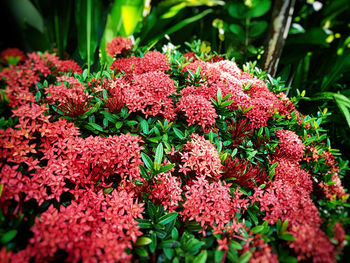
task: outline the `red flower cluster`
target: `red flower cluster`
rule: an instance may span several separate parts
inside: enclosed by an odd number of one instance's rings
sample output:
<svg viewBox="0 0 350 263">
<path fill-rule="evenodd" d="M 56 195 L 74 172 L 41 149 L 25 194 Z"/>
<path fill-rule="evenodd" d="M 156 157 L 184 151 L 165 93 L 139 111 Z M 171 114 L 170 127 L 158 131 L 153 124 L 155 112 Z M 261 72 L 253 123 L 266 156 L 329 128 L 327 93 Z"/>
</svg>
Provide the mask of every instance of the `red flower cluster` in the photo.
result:
<svg viewBox="0 0 350 263">
<path fill-rule="evenodd" d="M 202 127 L 203 131 L 207 131 L 215 124 L 215 120 L 217 117 L 215 110 L 211 102 L 201 96 L 195 95 L 189 95 L 181 97 L 177 105 L 177 110 L 185 112 L 185 116 L 187 117 L 188 126 L 194 124 L 198 124 Z"/>
<path fill-rule="evenodd" d="M 254 188 L 262 184 L 268 179 L 268 175 L 263 168 L 259 167 L 259 163 L 252 165 L 252 163 L 247 160 L 246 161 L 240 160 L 236 158 L 232 160 L 232 158 L 228 156 L 224 163 L 224 169 L 223 177 L 226 178 L 234 179 L 237 184 L 251 188 Z"/>
<path fill-rule="evenodd" d="M 274 156 L 278 159 L 282 158 L 293 161 L 299 161 L 302 159 L 304 152 L 304 148 L 305 148 L 302 142 L 298 136 L 293 131 L 285 130 L 281 129 L 276 131 L 277 138 L 281 141 L 278 145 L 278 148 Z"/>
<path fill-rule="evenodd" d="M 203 228 L 201 231 L 205 236 L 205 231 L 208 226 L 213 227 L 218 232 L 225 228 L 226 224 L 228 224 L 236 211 L 233 208 L 233 202 L 230 193 L 229 185 L 224 184 L 224 186 L 221 181 L 214 182 L 210 184 L 205 178 L 205 176 L 198 176 L 191 187 L 185 185 L 186 191 L 185 196 L 187 201 L 183 204 L 184 210 L 182 213 L 184 219 L 194 220 L 200 223 Z"/>
<path fill-rule="evenodd" d="M 117 37 L 113 38 L 110 42 L 107 43 L 106 47 L 106 51 L 109 56 L 114 57 L 118 55 L 123 54 L 130 50 L 132 46 L 132 42 L 131 39 L 117 36 L 119 37 Z"/>
<path fill-rule="evenodd" d="M 253 252 L 251 257 L 249 261 L 251 263 L 278 263 L 278 256 L 274 253 L 272 249 L 260 236 L 260 234 L 259 234 L 254 237 L 253 241 L 250 245 L 250 247 L 255 248 L 255 251 Z"/>
<path fill-rule="evenodd" d="M 9 59 L 12 58 L 10 57 L 18 59 L 18 63 L 19 62 L 26 60 L 26 56 L 25 55 L 22 51 L 17 48 L 8 48 L 4 50 L 0 53 L 0 60 L 5 62 L 8 63 L 9 63 Z"/>
<path fill-rule="evenodd" d="M 156 183 L 151 187 L 150 192 L 150 196 L 149 198 L 153 200 L 157 203 L 162 204 L 166 210 L 171 211 L 175 211 L 179 204 L 182 200 L 182 194 L 181 183 L 178 177 L 172 176 L 169 171 L 168 173 L 162 173 L 158 175 L 154 178 Z"/>
<path fill-rule="evenodd" d="M 83 114 L 88 111 L 92 107 L 88 104 L 91 100 L 92 96 L 88 94 L 84 85 L 82 85 L 79 81 L 72 77 L 62 77 L 57 79 L 59 80 L 57 81 L 62 82 L 58 85 L 52 85 L 46 89 L 47 98 L 49 99 L 52 104 L 57 103 L 58 108 L 66 115 L 73 117 L 77 117 Z"/>
<path fill-rule="evenodd" d="M 123 89 L 125 89 L 125 87 L 129 85 L 124 79 L 120 78 L 118 78 L 107 86 L 106 90 L 107 92 L 107 99 L 104 99 L 102 95 L 101 99 L 105 104 L 108 109 L 111 113 L 118 113 L 124 105 L 124 100 Z"/>
<path fill-rule="evenodd" d="M 118 58 L 112 63 L 111 68 L 112 69 L 119 73 L 125 72 L 126 75 L 135 74 L 140 74 L 150 72 L 159 71 L 163 72 L 170 69 L 170 66 L 167 57 L 163 54 L 159 52 L 155 51 L 151 51 L 146 53 L 143 58 L 136 57 L 124 58 Z"/>
<path fill-rule="evenodd" d="M 170 96 L 176 93 L 176 88 L 173 80 L 169 76 L 162 72 L 159 71 L 144 73 L 144 74 L 134 76 L 134 82 L 130 85 L 125 87 L 123 90 L 126 106 L 133 112 L 140 111 L 146 115 L 146 116 L 151 115 L 155 116 L 160 114 L 169 119 L 175 119 L 175 112 L 173 102 Z"/>
<path fill-rule="evenodd" d="M 214 146 L 207 140 L 202 136 L 196 134 L 192 134 L 191 139 L 184 147 L 180 153 L 182 165 L 180 165 L 180 171 L 186 175 L 187 174 L 192 175 L 191 171 L 195 174 L 191 177 L 194 177 L 202 175 L 217 180 L 221 177 L 221 171 L 222 167 L 220 158 L 219 154 Z"/>
<path fill-rule="evenodd" d="M 290 243 L 289 246 L 294 249 L 294 250 L 297 255 L 298 262 L 312 258 L 312 262 L 317 263 L 321 263 L 327 262 L 331 263 L 335 261 L 335 250 L 334 246 L 330 241 L 326 234 L 318 228 L 311 224 L 298 224 L 290 228 L 290 233 L 295 237 L 295 241 Z"/>
<path fill-rule="evenodd" d="M 129 262 L 133 256 L 127 254 L 124 250 L 132 248 L 132 243 L 142 234 L 137 225 L 136 218 L 142 218 L 143 204 L 136 204 L 132 195 L 124 191 L 114 191 L 109 195 L 104 195 L 100 190 L 97 194 L 90 190 L 82 190 L 80 193 L 80 198 L 67 207 L 61 206 L 58 210 L 52 206 L 37 219 L 35 225 L 32 229 L 34 235 L 30 240 L 30 245 L 20 254 L 21 258 L 21 262 L 27 262 L 34 257 L 36 262 L 46 262 L 56 258 L 60 250 L 66 251 L 67 255 L 65 261 L 72 262 L 96 262 L 100 261 L 107 262 Z"/>
</svg>

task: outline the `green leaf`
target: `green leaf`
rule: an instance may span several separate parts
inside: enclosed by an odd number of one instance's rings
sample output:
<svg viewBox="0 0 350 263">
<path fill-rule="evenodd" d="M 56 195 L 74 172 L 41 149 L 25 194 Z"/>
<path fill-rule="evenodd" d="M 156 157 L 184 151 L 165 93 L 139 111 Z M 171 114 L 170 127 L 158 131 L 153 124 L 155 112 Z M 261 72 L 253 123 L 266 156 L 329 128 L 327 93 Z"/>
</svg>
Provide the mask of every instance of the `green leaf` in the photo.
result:
<svg viewBox="0 0 350 263">
<path fill-rule="evenodd" d="M 286 263 L 297 263 L 298 261 L 295 257 L 291 256 L 288 256 L 285 255 L 281 256 L 278 258 L 279 262 Z"/>
<path fill-rule="evenodd" d="M 253 0 L 252 3 L 252 5 L 247 13 L 247 17 L 253 18 L 262 16 L 268 12 L 270 10 L 271 6 L 271 1 L 269 0 Z"/>
<path fill-rule="evenodd" d="M 281 234 L 283 235 L 279 235 L 278 237 L 283 240 L 290 241 L 294 241 L 295 239 L 295 237 L 293 235 L 289 234 Z"/>
<path fill-rule="evenodd" d="M 103 128 L 99 125 L 95 123 L 91 122 L 90 121 L 87 125 L 91 127 L 92 129 L 97 130 L 103 132 Z"/>
<path fill-rule="evenodd" d="M 175 240 L 165 240 L 161 242 L 160 245 L 161 248 L 177 248 L 181 246 L 180 242 L 179 242 Z"/>
<path fill-rule="evenodd" d="M 249 36 L 252 37 L 256 37 L 262 34 L 267 29 L 268 25 L 269 24 L 265 21 L 252 21 L 250 24 Z"/>
<path fill-rule="evenodd" d="M 138 226 L 142 229 L 150 229 L 152 225 L 150 224 L 152 223 L 146 223 L 148 222 L 144 223 L 138 223 Z"/>
<path fill-rule="evenodd" d="M 286 232 L 289 222 L 287 221 L 289 220 L 285 220 L 283 223 L 281 228 L 280 229 L 280 233 L 282 234 Z"/>
<path fill-rule="evenodd" d="M 260 232 L 264 230 L 265 227 L 263 225 L 259 225 L 254 227 L 253 226 L 252 230 L 254 234 L 260 233 Z"/>
<path fill-rule="evenodd" d="M 230 249 L 235 250 L 242 250 L 243 248 L 240 243 L 239 243 L 236 241 L 232 240 L 229 245 Z"/>
<path fill-rule="evenodd" d="M 159 143 L 157 147 L 155 155 L 154 168 L 155 170 L 159 170 L 161 166 L 164 150 L 163 148 L 163 144 L 161 143 Z"/>
<path fill-rule="evenodd" d="M 185 137 L 182 131 L 174 127 L 173 128 L 174 132 L 177 137 L 182 140 L 186 138 Z"/>
<path fill-rule="evenodd" d="M 232 33 L 238 36 L 243 36 L 245 35 L 244 32 L 243 28 L 240 25 L 236 24 L 230 24 L 229 28 Z"/>
<path fill-rule="evenodd" d="M 158 172 L 161 173 L 165 173 L 172 169 L 174 166 L 175 168 L 175 164 L 168 164 L 163 166 L 162 166 Z"/>
<path fill-rule="evenodd" d="M 224 107 L 231 105 L 233 102 L 233 100 L 228 100 L 230 101 L 226 101 L 224 102 L 219 106 Z"/>
<path fill-rule="evenodd" d="M 139 238 L 138 238 L 135 244 L 137 246 L 142 246 L 150 244 L 152 241 L 153 240 L 147 237 L 141 237 Z"/>
<path fill-rule="evenodd" d="M 249 251 L 248 251 L 244 253 L 239 257 L 238 263 L 247 263 L 251 257 L 252 255 L 253 254 Z"/>
<path fill-rule="evenodd" d="M 258 225 L 258 219 L 253 210 L 251 209 L 253 208 L 248 208 L 247 211 L 249 215 L 253 221 L 255 225 Z"/>
<path fill-rule="evenodd" d="M 229 5 L 228 10 L 229 14 L 233 17 L 237 19 L 241 19 L 244 18 L 246 13 L 247 9 L 243 4 L 239 3 L 236 2 Z"/>
<path fill-rule="evenodd" d="M 166 11 L 168 12 L 163 13 L 160 17 L 160 19 L 166 19 L 171 18 L 177 15 L 182 9 L 186 7 L 186 3 L 184 2 L 180 2 L 180 3 L 171 7 Z"/>
<path fill-rule="evenodd" d="M 44 20 L 42 16 L 34 5 L 28 0 L 10 0 L 12 1 L 7 1 L 9 8 L 12 12 L 14 17 L 17 21 L 17 22 L 23 29 L 25 26 L 25 24 L 27 24 L 38 30 L 39 32 L 43 33 L 44 31 Z"/>
<path fill-rule="evenodd" d="M 148 134 L 149 134 L 149 126 L 147 121 L 143 119 L 140 121 L 141 130 L 142 128 L 143 133 Z"/>
<path fill-rule="evenodd" d="M 14 239 L 17 234 L 17 230 L 13 229 L 14 230 L 11 230 L 7 232 L 3 235 L 2 235 L 1 239 L 1 243 L 3 244 L 7 244 L 8 243 L 12 240 Z"/>
<path fill-rule="evenodd" d="M 197 255 L 193 261 L 193 263 L 205 263 L 207 259 L 208 255 L 207 251 L 205 250 L 203 250 L 198 256 Z"/>
<path fill-rule="evenodd" d="M 151 158 L 146 154 L 142 152 L 141 151 L 141 156 L 144 163 L 148 169 L 153 170 L 153 162 Z"/>
<path fill-rule="evenodd" d="M 94 113 L 100 108 L 101 102 L 102 101 L 97 101 L 95 105 L 90 110 L 86 112 L 82 115 L 79 117 L 83 119 L 88 117 L 90 115 Z"/>
<path fill-rule="evenodd" d="M 123 122 L 121 121 L 119 121 L 115 123 L 115 128 L 119 130 L 123 125 Z"/>
<path fill-rule="evenodd" d="M 126 122 L 128 124 L 126 125 L 133 126 L 135 125 L 138 124 L 138 121 L 132 120 L 130 120 Z"/>
<path fill-rule="evenodd" d="M 224 254 L 224 250 L 216 250 L 215 253 L 214 257 L 215 263 L 220 263 L 222 260 Z"/>
<path fill-rule="evenodd" d="M 150 243 L 149 248 L 150 248 L 150 252 L 152 253 L 156 250 L 157 244 L 157 237 L 155 232 L 153 232 L 152 231 L 151 236 L 152 243 Z"/>
<path fill-rule="evenodd" d="M 217 93 L 217 97 L 218 105 L 221 105 L 222 99 L 222 93 L 220 88 L 218 88 Z"/>
<path fill-rule="evenodd" d="M 102 18 L 103 17 L 102 13 L 103 13 L 102 5 L 101 1 L 97 0 L 76 0 L 75 3 L 75 17 L 76 19 L 77 31 L 78 51 L 82 59 L 85 60 L 88 66 L 88 72 L 90 72 L 90 67 L 93 63 L 94 54 L 98 45 L 99 40 L 98 37 L 98 29 L 100 25 L 104 22 Z"/>
<path fill-rule="evenodd" d="M 111 193 L 114 189 L 113 187 L 108 187 L 110 188 L 104 188 L 103 190 L 103 194 L 107 195 L 107 194 Z"/>
<path fill-rule="evenodd" d="M 179 235 L 178 231 L 176 227 L 174 227 L 171 232 L 172 239 L 177 240 L 179 236 Z"/>
<path fill-rule="evenodd" d="M 166 256 L 170 261 L 174 255 L 174 250 L 171 248 L 163 248 L 163 251 Z"/>
<path fill-rule="evenodd" d="M 158 224 L 159 223 L 161 225 L 165 225 L 171 222 L 177 218 L 178 214 L 177 212 L 171 212 L 173 213 L 169 213 L 159 218 Z"/>
<path fill-rule="evenodd" d="M 137 247 L 135 251 L 137 255 L 138 255 L 142 258 L 144 258 L 148 257 L 148 253 L 146 249 L 141 247 Z"/>
</svg>

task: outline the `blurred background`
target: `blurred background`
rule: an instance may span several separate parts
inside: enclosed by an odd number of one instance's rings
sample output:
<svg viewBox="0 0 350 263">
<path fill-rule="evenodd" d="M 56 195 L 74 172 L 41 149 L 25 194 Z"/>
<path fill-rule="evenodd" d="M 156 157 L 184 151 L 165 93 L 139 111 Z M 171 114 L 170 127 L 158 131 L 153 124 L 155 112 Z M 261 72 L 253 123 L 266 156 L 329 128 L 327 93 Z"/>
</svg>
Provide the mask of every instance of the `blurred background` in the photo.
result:
<svg viewBox="0 0 350 263">
<path fill-rule="evenodd" d="M 341 150 L 343 159 L 350 160 L 350 73 L 350 7 L 349 0 L 330 0 L 326 1 L 298 0 L 275 1 L 271 0 L 232 0 L 228 1 L 210 0 L 188 0 L 184 1 L 172 0 L 159 1 L 151 0 L 2 0 L 0 6 L 2 31 L 0 45 L 1 50 L 10 47 L 17 47 L 27 52 L 48 50 L 55 53 L 62 58 L 71 58 L 77 61 L 80 65 L 94 68 L 103 67 L 109 59 L 105 52 L 106 43 L 116 36 L 132 37 L 136 47 L 145 52 L 150 49 L 161 50 L 165 45 L 175 48 L 179 45 L 189 51 L 214 52 L 236 61 L 240 67 L 248 61 L 264 70 L 269 74 L 283 81 L 288 88 L 287 95 L 291 97 L 305 90 L 305 95 L 299 103 L 299 108 L 302 113 L 315 115 L 319 112 L 328 115 L 327 122 L 322 125 L 328 131 L 333 147 Z M 343 178 L 349 186 L 349 178 Z"/>
</svg>

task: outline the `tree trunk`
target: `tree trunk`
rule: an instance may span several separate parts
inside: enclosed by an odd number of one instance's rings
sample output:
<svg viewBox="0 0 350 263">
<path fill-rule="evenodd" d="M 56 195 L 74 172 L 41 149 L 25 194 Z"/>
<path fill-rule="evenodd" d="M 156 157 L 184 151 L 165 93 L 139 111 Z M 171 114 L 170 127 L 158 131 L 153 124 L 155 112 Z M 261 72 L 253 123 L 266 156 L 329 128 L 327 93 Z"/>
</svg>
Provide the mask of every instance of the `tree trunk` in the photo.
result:
<svg viewBox="0 0 350 263">
<path fill-rule="evenodd" d="M 267 40 L 265 44 L 265 51 L 262 60 L 262 68 L 267 71 L 270 75 L 274 77 L 276 73 L 280 57 L 284 46 L 285 40 L 287 38 L 292 19 L 293 14 L 294 10 L 295 0 L 286 0 L 284 1 L 280 0 L 276 0 L 273 7 L 271 23 L 269 28 Z"/>
</svg>

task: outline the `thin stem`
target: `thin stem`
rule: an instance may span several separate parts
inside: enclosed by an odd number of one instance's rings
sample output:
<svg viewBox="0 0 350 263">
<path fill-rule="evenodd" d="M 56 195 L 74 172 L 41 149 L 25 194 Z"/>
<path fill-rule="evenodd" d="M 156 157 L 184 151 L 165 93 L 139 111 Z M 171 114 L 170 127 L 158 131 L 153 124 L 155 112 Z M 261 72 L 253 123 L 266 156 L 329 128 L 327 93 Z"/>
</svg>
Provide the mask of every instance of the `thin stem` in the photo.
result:
<svg viewBox="0 0 350 263">
<path fill-rule="evenodd" d="M 87 29 L 86 27 L 87 33 L 87 57 L 88 69 L 88 73 L 90 73 L 91 53 L 91 23 L 92 23 L 91 19 L 92 13 L 91 15 L 92 9 L 92 0 L 87 0 Z"/>
<path fill-rule="evenodd" d="M 60 32 L 59 21 L 57 11 L 57 5 L 55 9 L 54 20 L 55 31 L 56 43 L 58 51 L 59 56 L 61 59 L 63 54 L 62 49 L 60 36 Z"/>
</svg>

